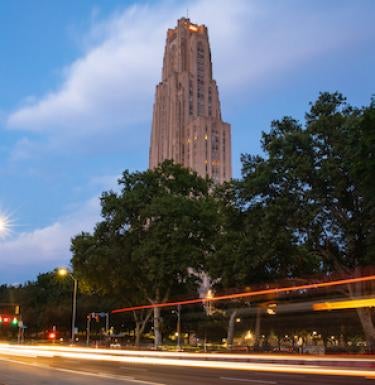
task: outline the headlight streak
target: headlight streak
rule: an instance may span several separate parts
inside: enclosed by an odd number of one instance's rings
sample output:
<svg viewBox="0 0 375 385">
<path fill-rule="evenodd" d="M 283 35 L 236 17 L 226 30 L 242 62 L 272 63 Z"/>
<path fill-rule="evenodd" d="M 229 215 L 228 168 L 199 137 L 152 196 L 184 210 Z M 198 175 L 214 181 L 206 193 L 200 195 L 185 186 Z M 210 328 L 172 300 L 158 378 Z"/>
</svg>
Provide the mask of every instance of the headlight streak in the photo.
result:
<svg viewBox="0 0 375 385">
<path fill-rule="evenodd" d="M 314 311 L 335 310 L 352 309 L 356 308 L 371 307 L 375 307 L 375 298 L 365 298 L 363 299 L 356 299 L 344 301 L 326 302 L 313 304 L 313 309 Z"/>
<path fill-rule="evenodd" d="M 55 348 L 48 352 L 46 351 L 46 347 L 20 347 L 0 345 L 0 354 L 14 356 L 22 356 L 25 354 L 33 354 L 44 357 L 57 357 L 106 362 L 112 362 L 167 366 L 199 368 L 233 370 L 283 373 L 307 374 L 316 375 L 349 376 L 356 377 L 374 377 L 374 371 L 370 370 L 345 369 L 325 367 L 310 366 L 306 366 L 259 363 L 233 362 L 215 360 L 198 360 L 178 358 L 163 358 L 159 355 L 151 357 L 129 356 L 112 355 L 110 351 L 107 354 L 93 353 L 97 351 L 93 349 L 91 354 L 87 348 L 85 352 L 80 352 L 73 348 L 68 351 L 60 351 Z M 158 352 L 148 352 L 152 354 Z"/>
<path fill-rule="evenodd" d="M 18 349 L 23 350 L 27 349 L 41 352 L 43 351 L 50 352 L 49 354 L 53 355 L 53 352 L 65 352 L 84 353 L 101 354 L 113 356 L 141 356 L 145 357 L 186 358 L 193 360 L 197 358 L 216 360 L 240 360 L 244 361 L 253 359 L 262 360 L 295 361 L 294 360 L 312 362 L 318 361 L 333 362 L 366 362 L 375 365 L 375 358 L 371 358 L 331 356 L 327 357 L 323 356 L 294 356 L 277 354 L 277 355 L 268 354 L 264 355 L 244 354 L 208 353 L 169 352 L 133 350 L 124 350 L 118 349 L 114 350 L 95 348 L 72 347 L 62 346 L 53 346 L 47 345 L 29 346 L 25 347 L 21 345 L 0 344 L 0 352 L 2 348 L 8 349 L 8 348 L 16 350 Z"/>
</svg>

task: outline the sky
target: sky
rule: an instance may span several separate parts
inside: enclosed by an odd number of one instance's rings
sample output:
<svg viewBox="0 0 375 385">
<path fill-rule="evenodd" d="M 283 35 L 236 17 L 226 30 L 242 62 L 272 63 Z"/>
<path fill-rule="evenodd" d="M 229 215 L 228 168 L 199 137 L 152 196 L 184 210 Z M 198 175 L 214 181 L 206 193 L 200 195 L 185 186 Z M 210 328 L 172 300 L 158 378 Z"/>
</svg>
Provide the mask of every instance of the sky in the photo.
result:
<svg viewBox="0 0 375 385">
<path fill-rule="evenodd" d="M 310 102 L 314 101 L 321 91 L 341 91 L 352 105 L 360 106 L 368 104 L 375 91 L 375 1 L 369 0 L 176 0 L 154 1 L 96 0 L 1 0 L 0 8 L 0 216 L 8 215 L 11 233 L 0 237 L 0 284 L 16 284 L 35 279 L 37 274 L 70 264 L 70 238 L 82 231 L 91 231 L 100 218 L 99 196 L 104 190 L 115 189 L 122 170 L 145 170 L 148 165 L 148 153 L 155 85 L 160 81 L 163 52 L 167 29 L 175 26 L 178 18 L 188 15 L 193 22 L 207 25 L 211 45 L 214 77 L 219 85 L 223 119 L 232 125 L 232 155 L 234 177 L 241 177 L 240 153 L 261 154 L 261 132 L 269 130 L 271 121 L 289 115 L 302 120 Z"/>
</svg>

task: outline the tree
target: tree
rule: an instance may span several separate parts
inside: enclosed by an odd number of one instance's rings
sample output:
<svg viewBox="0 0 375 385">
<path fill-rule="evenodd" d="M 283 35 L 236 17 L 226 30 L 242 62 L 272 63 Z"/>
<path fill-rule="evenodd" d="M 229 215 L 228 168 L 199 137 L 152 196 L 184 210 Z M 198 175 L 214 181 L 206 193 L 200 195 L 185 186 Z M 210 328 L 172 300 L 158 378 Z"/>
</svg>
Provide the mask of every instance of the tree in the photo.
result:
<svg viewBox="0 0 375 385">
<path fill-rule="evenodd" d="M 217 198 L 220 203 L 223 223 L 220 234 L 215 243 L 216 252 L 211 254 L 207 261 L 207 272 L 216 284 L 216 289 L 220 290 L 272 282 L 278 279 L 290 279 L 317 272 L 319 268 L 319 260 L 305 245 L 298 242 L 293 228 L 287 225 L 290 215 L 287 196 L 282 198 L 284 203 L 273 202 L 269 194 L 271 182 L 268 178 L 272 173 L 272 169 L 262 157 L 243 157 L 244 165 L 244 179 L 232 182 L 218 188 L 216 192 Z M 232 347 L 234 335 L 235 320 L 239 312 L 238 308 L 232 307 L 226 313 L 228 317 L 227 340 L 228 350 Z M 256 322 L 255 345 L 259 344 L 261 309 L 256 310 Z M 247 179 L 246 170 L 252 171 L 251 177 Z M 251 306 L 249 302 L 240 301 L 243 306 Z"/>
<path fill-rule="evenodd" d="M 196 286 L 196 277 L 188 272 L 190 268 L 198 272 L 203 269 L 205 256 L 212 252 L 213 241 L 218 229 L 218 213 L 216 200 L 210 195 L 210 183 L 196 174 L 170 161 L 166 161 L 154 170 L 132 173 L 125 171 L 119 181 L 121 193 L 111 191 L 103 194 L 101 200 L 103 221 L 98 224 L 93 235 L 83 234 L 72 240 L 73 257 L 72 262 L 74 269 L 91 287 L 110 292 L 123 293 L 123 297 L 128 299 L 127 303 L 138 304 L 146 301 L 151 304 L 167 301 L 171 293 L 183 288 Z M 160 309 L 154 306 L 154 331 L 156 348 L 161 344 L 160 319 Z"/>
<path fill-rule="evenodd" d="M 144 302 L 144 298 L 138 290 L 135 290 L 134 283 L 134 279 L 135 269 L 132 263 L 130 254 L 131 250 L 130 246 L 127 242 L 127 238 L 120 236 L 113 237 L 107 223 L 103 221 L 96 226 L 94 234 L 82 233 L 73 239 L 71 248 L 73 253 L 72 264 L 76 275 L 78 276 L 81 288 L 84 292 L 90 294 L 95 293 L 106 298 L 111 298 L 113 303 L 117 303 L 117 307 L 132 306 L 137 305 Z M 132 312 L 135 324 L 135 345 L 139 346 L 141 337 L 151 315 L 151 311 Z"/>
<path fill-rule="evenodd" d="M 283 278 L 293 279 L 315 273 L 349 275 L 360 276 L 367 267 L 374 264 L 375 256 L 374 236 L 375 192 L 373 181 L 375 177 L 375 103 L 373 99 L 368 107 L 354 108 L 348 105 L 341 94 L 322 93 L 306 115 L 304 126 L 290 116 L 273 122 L 271 132 L 262 134 L 262 147 L 266 157 L 242 155 L 242 179 L 226 185 L 216 191 L 225 217 L 224 223 L 216 244 L 217 253 L 209 255 L 208 272 L 213 279 L 217 278 L 219 288 L 230 288 Z M 366 336 L 369 350 L 374 350 L 375 338 L 373 309 L 357 309 Z M 369 294 L 375 289 L 371 284 L 360 284 L 347 286 L 345 293 L 351 297 Z M 230 346 L 233 333 L 229 321 L 228 336 Z"/>
<path fill-rule="evenodd" d="M 26 332 L 26 336 L 39 335 L 55 326 L 62 337 L 65 334 L 70 335 L 72 311 L 72 280 L 68 278 L 64 279 L 58 276 L 56 270 L 39 274 L 36 279 L 19 286 L 0 286 L 0 303 L 6 303 L 20 306 L 20 311 L 23 322 L 27 327 Z M 78 294 L 78 309 L 77 326 L 80 330 L 84 329 L 86 322 L 86 316 L 89 312 L 96 311 L 105 311 L 115 306 L 113 300 L 95 295 L 86 295 L 79 291 Z"/>
<path fill-rule="evenodd" d="M 273 122 L 271 132 L 263 134 L 262 145 L 267 157 L 263 158 L 243 154 L 243 180 L 238 187 L 239 205 L 245 216 L 247 235 L 241 243 L 239 255 L 258 256 L 251 261 L 261 268 L 261 277 L 274 276 L 295 277 L 300 273 L 318 269 L 325 274 L 360 275 L 375 261 L 374 225 L 375 199 L 374 191 L 375 165 L 375 104 L 373 100 L 368 107 L 356 108 L 349 106 L 341 94 L 322 93 L 306 115 L 304 127 L 290 116 Z M 366 336 L 369 351 L 375 350 L 374 312 L 370 308 L 358 309 L 358 314 Z M 371 294 L 375 288 L 370 283 L 346 287 L 347 295 L 352 296 Z M 251 232 L 253 220 L 258 221 Z"/>
</svg>

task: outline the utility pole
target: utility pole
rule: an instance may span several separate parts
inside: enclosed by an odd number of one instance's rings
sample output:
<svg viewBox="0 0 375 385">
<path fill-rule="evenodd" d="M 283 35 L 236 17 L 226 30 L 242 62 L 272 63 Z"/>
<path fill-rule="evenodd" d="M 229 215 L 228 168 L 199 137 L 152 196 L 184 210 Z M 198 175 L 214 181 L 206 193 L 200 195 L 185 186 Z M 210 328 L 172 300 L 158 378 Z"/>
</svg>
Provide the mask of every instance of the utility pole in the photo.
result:
<svg viewBox="0 0 375 385">
<path fill-rule="evenodd" d="M 73 289 L 73 300 L 72 311 L 71 338 L 71 342 L 73 345 L 75 341 L 76 327 L 76 320 L 77 300 L 78 280 L 75 278 L 70 270 L 64 267 L 62 267 L 57 270 L 57 274 L 62 277 L 68 276 L 72 279 L 74 284 Z"/>
<path fill-rule="evenodd" d="M 76 319 L 77 299 L 77 294 L 78 284 L 78 280 L 76 279 L 71 275 L 72 278 L 74 282 L 73 295 L 73 299 L 72 318 L 72 335 L 71 337 L 72 343 L 73 345 L 75 341 L 76 325 Z"/>
<path fill-rule="evenodd" d="M 92 314 L 91 313 L 87 315 L 87 319 L 86 334 L 86 345 L 89 346 L 90 344 L 90 334 L 91 320 L 91 316 Z"/>
<path fill-rule="evenodd" d="M 108 337 L 109 333 L 109 314 L 107 311 L 106 315 L 106 319 L 105 328 L 106 334 Z"/>
<path fill-rule="evenodd" d="M 179 303 L 177 306 L 177 349 L 180 350 L 181 348 L 181 306 Z"/>
</svg>

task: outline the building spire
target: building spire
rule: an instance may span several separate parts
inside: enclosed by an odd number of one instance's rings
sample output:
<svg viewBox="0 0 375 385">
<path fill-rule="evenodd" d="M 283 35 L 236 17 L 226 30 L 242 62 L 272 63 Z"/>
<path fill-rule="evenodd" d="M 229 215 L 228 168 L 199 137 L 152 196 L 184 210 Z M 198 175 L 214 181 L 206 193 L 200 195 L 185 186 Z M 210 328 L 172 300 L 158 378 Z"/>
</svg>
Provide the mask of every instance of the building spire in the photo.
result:
<svg viewBox="0 0 375 385">
<path fill-rule="evenodd" d="M 207 28 L 203 25 L 194 24 L 185 18 L 181 18 L 174 29 L 168 29 L 163 63 L 162 80 L 156 88 L 152 127 L 149 164 L 151 169 L 167 159 L 172 160 L 186 167 L 196 171 L 200 176 L 212 178 L 216 183 L 222 183 L 231 179 L 231 129 L 229 124 L 222 121 L 219 94 L 216 82 L 212 76 L 211 52 L 209 42 Z"/>
</svg>

